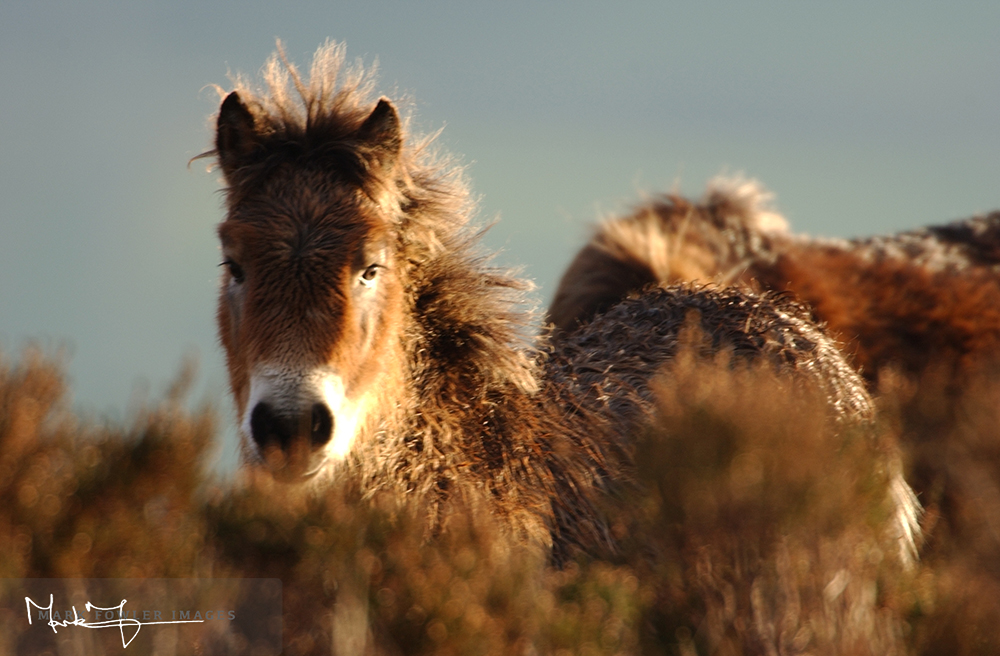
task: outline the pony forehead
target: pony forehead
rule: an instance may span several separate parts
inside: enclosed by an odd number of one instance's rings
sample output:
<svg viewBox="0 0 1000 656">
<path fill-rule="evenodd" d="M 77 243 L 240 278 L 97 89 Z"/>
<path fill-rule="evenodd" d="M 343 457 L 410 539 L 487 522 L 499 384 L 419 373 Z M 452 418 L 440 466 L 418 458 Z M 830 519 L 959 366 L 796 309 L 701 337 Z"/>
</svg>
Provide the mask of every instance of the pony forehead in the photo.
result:
<svg viewBox="0 0 1000 656">
<path fill-rule="evenodd" d="M 327 216 L 304 221 L 281 215 L 267 217 L 243 218 L 229 218 L 218 225 L 217 233 L 223 248 L 234 248 L 238 246 L 250 246 L 268 249 L 281 244 L 288 244 L 300 249 L 307 247 L 327 250 L 351 249 L 359 244 L 372 244 L 383 245 L 392 240 L 394 233 L 387 222 L 375 220 L 362 216 L 347 217 L 343 216 Z"/>
<path fill-rule="evenodd" d="M 350 138 L 346 138 L 337 131 L 327 131 L 323 124 L 256 135 L 255 153 L 243 164 L 236 178 L 227 181 L 231 200 L 240 203 L 256 196 L 272 198 L 276 187 L 280 191 L 297 186 L 305 193 L 315 188 L 336 189 L 338 197 L 334 202 L 341 203 L 352 195 L 358 194 L 373 201 L 395 190 L 394 180 L 382 172 L 372 168 L 366 158 L 366 150 Z"/>
</svg>

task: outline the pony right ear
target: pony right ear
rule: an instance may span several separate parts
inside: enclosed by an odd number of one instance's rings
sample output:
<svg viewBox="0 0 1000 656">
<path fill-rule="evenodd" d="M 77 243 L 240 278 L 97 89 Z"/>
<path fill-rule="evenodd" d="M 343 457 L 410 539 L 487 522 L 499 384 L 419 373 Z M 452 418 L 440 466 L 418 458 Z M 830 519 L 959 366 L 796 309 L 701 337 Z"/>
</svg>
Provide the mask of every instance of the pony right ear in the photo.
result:
<svg viewBox="0 0 1000 656">
<path fill-rule="evenodd" d="M 366 146 L 384 173 L 389 173 L 393 168 L 400 154 L 403 142 L 400 121 L 397 111 L 389 100 L 381 97 L 375 108 L 358 129 L 357 137 L 360 142 Z"/>
<path fill-rule="evenodd" d="M 254 149 L 258 141 L 253 114 L 241 100 L 238 93 L 234 91 L 227 96 L 221 106 L 217 121 L 216 150 L 221 168 L 226 175 L 240 167 L 247 157 Z"/>
</svg>

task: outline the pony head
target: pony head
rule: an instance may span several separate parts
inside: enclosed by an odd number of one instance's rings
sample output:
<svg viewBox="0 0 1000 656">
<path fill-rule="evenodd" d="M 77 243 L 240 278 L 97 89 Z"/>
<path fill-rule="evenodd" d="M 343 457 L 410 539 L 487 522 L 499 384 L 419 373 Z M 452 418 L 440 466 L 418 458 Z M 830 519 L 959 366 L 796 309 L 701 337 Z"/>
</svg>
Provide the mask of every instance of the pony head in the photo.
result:
<svg viewBox="0 0 1000 656">
<path fill-rule="evenodd" d="M 365 107 L 356 76 L 340 87 L 334 84 L 343 49 L 329 45 L 317 55 L 308 88 L 291 65 L 273 58 L 266 76 L 271 93 L 262 97 L 240 89 L 227 94 L 218 113 L 215 152 L 226 183 L 227 216 L 218 228 L 223 266 L 217 321 L 238 413 L 245 458 L 293 479 L 311 475 L 350 454 L 358 437 L 380 420 L 374 409 L 390 407 L 402 384 L 401 319 L 404 302 L 397 255 L 398 229 L 401 202 L 399 164 L 403 141 L 399 114 L 386 98 Z M 286 88 L 290 75 L 301 98 L 292 102 Z"/>
</svg>

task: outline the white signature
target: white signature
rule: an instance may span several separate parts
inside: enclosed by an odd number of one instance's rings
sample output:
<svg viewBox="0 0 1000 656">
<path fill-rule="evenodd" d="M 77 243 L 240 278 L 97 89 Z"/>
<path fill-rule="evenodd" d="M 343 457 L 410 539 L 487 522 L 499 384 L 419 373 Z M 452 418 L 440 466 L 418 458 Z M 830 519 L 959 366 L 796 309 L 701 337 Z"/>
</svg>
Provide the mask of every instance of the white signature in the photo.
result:
<svg viewBox="0 0 1000 656">
<path fill-rule="evenodd" d="M 118 627 L 121 633 L 123 648 L 127 647 L 135 639 L 142 625 L 190 623 L 199 623 L 205 621 L 201 619 L 166 621 L 151 621 L 143 622 L 134 618 L 122 617 L 125 613 L 124 607 L 128 600 L 123 599 L 119 605 L 107 608 L 97 606 L 88 601 L 85 605 L 87 612 L 94 610 L 108 612 L 118 611 L 115 619 L 96 622 L 89 622 L 84 618 L 78 616 L 75 606 L 72 607 L 74 619 L 56 620 L 52 617 L 53 601 L 53 595 L 50 594 L 49 606 L 45 607 L 38 605 L 29 597 L 25 597 L 29 625 L 32 624 L 31 612 L 32 606 L 39 610 L 48 611 L 49 618 L 48 625 L 52 628 L 54 633 L 58 633 L 58 628 L 72 626 L 94 629 Z M 134 630 L 130 637 L 126 637 L 126 626 Z"/>
</svg>

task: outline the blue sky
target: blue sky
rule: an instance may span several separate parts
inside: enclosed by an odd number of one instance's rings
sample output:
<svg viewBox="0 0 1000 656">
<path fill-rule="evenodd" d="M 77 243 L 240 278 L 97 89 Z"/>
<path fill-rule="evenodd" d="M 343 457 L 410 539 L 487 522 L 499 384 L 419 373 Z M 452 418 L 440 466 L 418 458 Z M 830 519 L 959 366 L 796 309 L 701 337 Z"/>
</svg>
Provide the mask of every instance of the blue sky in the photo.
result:
<svg viewBox="0 0 1000 656">
<path fill-rule="evenodd" d="M 0 346 L 13 355 L 29 340 L 70 348 L 69 368 L 76 406 L 99 416 L 121 417 L 137 391 L 162 392 L 185 353 L 197 354 L 201 363 L 199 397 L 214 398 L 228 419 L 229 407 L 213 321 L 218 256 L 213 229 L 221 216 L 217 174 L 186 162 L 211 143 L 210 117 L 218 103 L 210 84 L 226 84 L 228 71 L 257 72 L 281 37 L 291 58 L 303 65 L 326 38 L 347 42 L 349 57 L 380 62 L 383 93 L 414 97 L 418 125 L 426 132 L 444 127 L 440 143 L 463 158 L 486 221 L 499 217 L 486 242 L 539 284 L 538 301 L 546 303 L 560 272 L 599 215 L 624 210 L 646 194 L 675 188 L 696 195 L 713 174 L 743 171 L 777 194 L 777 205 L 798 231 L 835 236 L 867 235 L 949 220 L 1000 207 L 1000 3 L 724 3 L 444 2 L 61 2 L 12 0 L 0 4 Z"/>
</svg>

